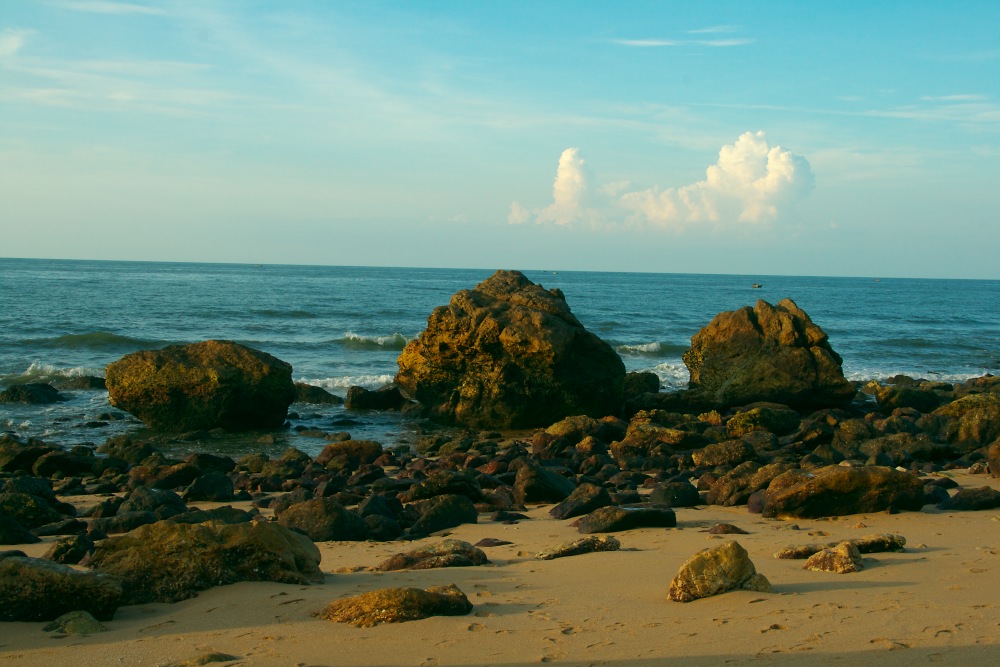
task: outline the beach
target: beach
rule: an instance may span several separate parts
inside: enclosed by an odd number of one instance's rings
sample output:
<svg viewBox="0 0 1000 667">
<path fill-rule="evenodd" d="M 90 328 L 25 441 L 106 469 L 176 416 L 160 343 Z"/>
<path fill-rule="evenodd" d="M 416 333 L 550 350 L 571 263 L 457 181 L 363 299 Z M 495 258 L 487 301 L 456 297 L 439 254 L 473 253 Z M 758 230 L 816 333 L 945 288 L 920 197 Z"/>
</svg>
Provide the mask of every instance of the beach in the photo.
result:
<svg viewBox="0 0 1000 667">
<path fill-rule="evenodd" d="M 989 659 L 1000 648 L 1000 623 L 995 592 L 1000 589 L 1000 511 L 944 512 L 929 506 L 920 512 L 883 513 L 788 521 L 761 518 L 742 507 L 703 506 L 677 509 L 677 528 L 642 528 L 616 533 L 622 550 L 542 561 L 535 554 L 581 537 L 570 521 L 549 518 L 547 505 L 529 507 L 529 519 L 510 525 L 482 519 L 412 542 L 320 542 L 325 584 L 312 586 L 246 582 L 213 588 L 183 602 L 121 606 L 103 634 L 60 637 L 44 631 L 45 623 L 4 623 L 0 651 L 0 665 L 202 664 L 191 661 L 216 652 L 230 655 L 234 665 L 653 665 L 675 660 L 687 664 L 968 664 Z M 393 586 L 428 586 L 455 583 L 474 605 L 471 614 L 360 628 L 313 617 L 333 599 Z M 735 591 L 685 604 L 667 599 L 668 585 L 682 563 L 696 552 L 734 538 L 746 548 L 757 569 L 772 582 L 774 593 Z M 847 574 L 806 571 L 801 560 L 777 560 L 772 555 L 784 546 L 857 538 L 882 532 L 906 537 L 906 552 L 865 554 L 863 571 Z M 483 548 L 492 563 L 484 566 L 381 573 L 366 571 L 394 553 L 441 540 L 444 535 L 474 543 L 488 537 L 512 542 L 508 545 Z M 1000 487 L 998 480 L 957 470 L 945 472 L 964 488 Z M 710 535 L 706 529 L 722 521 L 749 531 L 747 535 Z M 16 548 L 40 557 L 53 538 Z"/>
</svg>

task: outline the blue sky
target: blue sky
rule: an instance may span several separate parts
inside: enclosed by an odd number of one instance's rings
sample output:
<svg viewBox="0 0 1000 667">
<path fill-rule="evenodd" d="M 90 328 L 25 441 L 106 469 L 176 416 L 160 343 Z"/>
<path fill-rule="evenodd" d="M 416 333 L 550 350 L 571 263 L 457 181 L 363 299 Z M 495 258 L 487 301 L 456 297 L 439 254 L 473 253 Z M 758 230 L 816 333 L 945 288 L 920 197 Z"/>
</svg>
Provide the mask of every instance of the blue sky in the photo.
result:
<svg viewBox="0 0 1000 667">
<path fill-rule="evenodd" d="M 0 19 L 0 256 L 27 257 L 718 273 L 1000 278 L 1000 3 L 996 2 L 489 2 L 119 2 L 108 0 L 1 0 Z"/>
</svg>

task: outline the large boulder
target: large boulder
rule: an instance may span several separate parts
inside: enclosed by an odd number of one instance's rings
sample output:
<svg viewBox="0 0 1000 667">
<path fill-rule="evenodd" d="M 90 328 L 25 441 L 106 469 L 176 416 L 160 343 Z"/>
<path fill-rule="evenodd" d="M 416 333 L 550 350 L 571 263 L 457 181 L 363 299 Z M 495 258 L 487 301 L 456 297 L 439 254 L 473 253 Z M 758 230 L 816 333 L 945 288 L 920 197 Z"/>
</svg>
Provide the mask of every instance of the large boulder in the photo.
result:
<svg viewBox="0 0 1000 667">
<path fill-rule="evenodd" d="M 320 551 L 307 537 L 272 522 L 182 524 L 162 521 L 140 527 L 125 535 L 111 537 L 99 543 L 84 563 L 99 571 L 119 577 L 124 583 L 125 604 L 140 604 L 150 602 L 173 602 L 193 597 L 200 590 L 241 581 L 271 581 L 303 585 L 321 583 L 325 578 L 319 569 Z"/>
<path fill-rule="evenodd" d="M 687 602 L 737 589 L 765 592 L 772 591 L 769 581 L 763 575 L 758 573 L 747 552 L 738 542 L 731 541 L 717 547 L 704 549 L 693 556 L 683 564 L 671 582 L 668 596 L 672 601 Z"/>
<path fill-rule="evenodd" d="M 759 299 L 755 306 L 721 313 L 691 338 L 691 347 L 682 357 L 690 372 L 690 387 L 703 403 L 718 407 L 732 407 L 760 401 L 779 403 L 797 409 L 814 409 L 846 406 L 853 398 L 856 391 L 843 375 L 841 358 L 831 347 L 824 332 L 789 298 L 773 306 Z"/>
<path fill-rule="evenodd" d="M 811 471 L 790 470 L 774 478 L 770 483 L 765 494 L 763 513 L 764 517 L 801 518 L 814 518 L 896 510 L 920 511 L 924 503 L 923 483 L 917 475 L 887 467 L 877 466 L 847 467 L 833 465 Z"/>
<path fill-rule="evenodd" d="M 160 350 L 139 351 L 125 356 L 107 366 L 107 385 L 111 404 L 131 413 L 153 428 L 166 431 L 185 431 L 220 427 L 230 430 L 279 428 L 283 423 L 289 406 L 296 395 L 290 365 L 266 353 L 229 341 L 210 340 L 185 346 L 169 346 Z"/>
<path fill-rule="evenodd" d="M 430 316 L 426 330 L 407 345 L 398 359 L 399 371 L 394 380 L 404 393 L 422 403 L 433 415 L 442 420 L 485 428 L 525 428 L 549 425 L 569 415 L 587 415 L 598 418 L 619 412 L 625 372 L 621 359 L 609 345 L 585 329 L 570 310 L 560 289 L 546 290 L 516 271 L 499 271 L 475 288 L 455 293 L 448 306 L 436 308 Z"/>
<path fill-rule="evenodd" d="M 19 557 L 0 558 L 0 621 L 41 621 L 52 620 L 70 611 L 85 610 L 100 620 L 110 620 L 122 602 L 122 582 L 117 578 L 106 574 L 78 571 L 70 567 L 42 559 Z"/>
</svg>

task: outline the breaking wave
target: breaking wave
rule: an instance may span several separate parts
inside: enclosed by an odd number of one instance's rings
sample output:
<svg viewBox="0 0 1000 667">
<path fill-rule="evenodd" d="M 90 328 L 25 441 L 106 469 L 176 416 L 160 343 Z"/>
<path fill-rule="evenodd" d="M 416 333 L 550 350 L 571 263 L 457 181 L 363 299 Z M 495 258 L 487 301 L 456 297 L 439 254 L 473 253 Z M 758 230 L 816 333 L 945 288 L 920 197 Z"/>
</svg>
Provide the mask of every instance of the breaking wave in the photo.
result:
<svg viewBox="0 0 1000 667">
<path fill-rule="evenodd" d="M 410 340 L 401 334 L 397 333 L 385 336 L 365 336 L 349 331 L 340 338 L 334 341 L 350 349 L 379 349 L 396 350 L 401 351 Z"/>
</svg>

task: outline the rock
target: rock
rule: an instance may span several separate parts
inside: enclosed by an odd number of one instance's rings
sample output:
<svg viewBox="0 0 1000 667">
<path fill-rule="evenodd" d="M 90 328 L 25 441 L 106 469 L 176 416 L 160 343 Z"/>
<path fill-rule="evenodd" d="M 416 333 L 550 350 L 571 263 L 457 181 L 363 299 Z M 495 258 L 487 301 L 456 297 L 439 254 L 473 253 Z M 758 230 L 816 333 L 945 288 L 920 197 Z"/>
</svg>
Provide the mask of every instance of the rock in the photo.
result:
<svg viewBox="0 0 1000 667">
<path fill-rule="evenodd" d="M 799 427 L 800 421 L 799 413 L 783 405 L 768 403 L 754 405 L 735 414 L 726 422 L 727 432 L 731 438 L 739 438 L 754 431 L 763 430 L 780 436 L 793 432 Z"/>
<path fill-rule="evenodd" d="M 402 394 L 397 386 L 390 385 L 373 391 L 359 386 L 353 386 L 348 389 L 344 407 L 351 410 L 400 410 L 407 401 L 406 397 Z"/>
<path fill-rule="evenodd" d="M 433 497 L 421 503 L 419 507 L 420 517 L 409 530 L 409 535 L 413 537 L 419 537 L 467 523 L 478 523 L 478 512 L 473 502 L 467 496 L 455 494 L 446 494 Z"/>
<path fill-rule="evenodd" d="M 152 512 L 159 519 L 165 519 L 188 511 L 186 504 L 180 496 L 170 490 L 153 489 L 140 486 L 129 492 L 124 501 L 118 508 L 118 514 L 123 514 L 135 512 Z"/>
<path fill-rule="evenodd" d="M 737 541 L 730 541 L 720 546 L 702 550 L 685 562 L 671 582 L 669 590 L 669 599 L 680 602 L 688 602 L 698 599 L 712 596 L 736 589 L 770 592 L 771 587 L 767 579 L 757 572 L 745 549 Z"/>
<path fill-rule="evenodd" d="M 435 586 L 425 590 L 409 587 L 380 589 L 332 602 L 317 615 L 321 618 L 342 623 L 349 623 L 358 627 L 371 627 L 384 623 L 397 623 L 422 619 L 434 616 L 457 616 L 469 614 L 473 608 L 468 599 L 454 584 L 446 586 Z"/>
<path fill-rule="evenodd" d="M 454 539 L 447 539 L 438 543 L 421 547 L 417 549 L 393 555 L 375 568 L 376 571 L 385 572 L 406 569 L 418 570 L 448 567 L 478 566 L 491 563 L 483 551 L 467 542 Z"/>
<path fill-rule="evenodd" d="M 862 557 L 856 546 L 848 542 L 843 542 L 832 548 L 825 548 L 809 557 L 803 567 L 808 570 L 831 572 L 841 574 L 857 572 L 864 569 Z"/>
<path fill-rule="evenodd" d="M 712 443 L 699 450 L 692 452 L 691 457 L 696 466 L 712 467 L 723 466 L 735 466 L 755 458 L 756 453 L 752 446 L 740 439 L 734 439 L 718 443 Z"/>
<path fill-rule="evenodd" d="M 762 401 L 777 403 L 796 409 L 812 409 L 847 406 L 855 396 L 855 388 L 844 378 L 841 358 L 830 346 L 825 333 L 789 298 L 774 306 L 760 299 L 754 306 L 720 314 L 691 338 L 691 347 L 682 357 L 690 372 L 690 387 L 708 405 L 727 407 Z"/>
<path fill-rule="evenodd" d="M 527 428 L 549 425 L 569 415 L 586 415 L 597 418 L 617 413 L 621 405 L 625 366 L 610 346 L 584 328 L 570 310 L 560 290 L 546 290 L 515 271 L 499 271 L 472 290 L 462 290 L 453 296 L 449 305 L 435 309 L 428 319 L 427 329 L 407 345 L 398 359 L 399 371 L 394 380 L 404 393 L 423 404 L 434 416 L 447 421 L 483 428 Z"/>
<path fill-rule="evenodd" d="M 32 530 L 33 534 L 39 537 L 71 535 L 77 535 L 87 532 L 88 524 L 85 522 L 75 518 L 65 519 L 38 527 Z"/>
<path fill-rule="evenodd" d="M 136 465 L 158 452 L 150 443 L 143 441 L 134 441 L 127 436 L 119 436 L 117 437 L 108 439 L 105 443 L 97 448 L 97 453 L 102 453 L 110 457 L 120 458 L 130 464 Z"/>
<path fill-rule="evenodd" d="M 897 534 L 878 534 L 852 539 L 847 541 L 861 553 L 904 552 L 906 541 L 905 537 Z M 842 542 L 837 541 L 824 544 L 814 544 L 795 546 L 789 546 L 775 553 L 774 557 L 778 559 L 805 559 L 823 550 L 835 547 Z"/>
<path fill-rule="evenodd" d="M 654 487 L 649 496 L 649 502 L 674 508 L 692 507 L 703 504 L 698 489 L 689 482 L 683 481 L 674 481 L 660 484 Z"/>
<path fill-rule="evenodd" d="M 222 427 L 232 431 L 279 428 L 283 424 L 288 408 L 295 396 L 290 365 L 267 354 L 229 341 L 211 340 L 184 346 L 171 346 L 158 350 L 134 352 L 107 366 L 107 384 L 111 404 L 134 415 L 154 429 L 168 431 L 189 431 Z"/>
<path fill-rule="evenodd" d="M 14 492 L 12 493 L 0 493 L 0 515 L 8 515 L 24 528 L 30 530 L 48 524 L 60 521 L 65 517 L 54 509 L 45 499 L 31 494 Z"/>
<path fill-rule="evenodd" d="M 482 487 L 478 481 L 468 473 L 458 472 L 450 470 L 439 470 L 432 473 L 425 479 L 410 487 L 401 498 L 406 502 L 410 502 L 432 498 L 439 495 L 452 494 L 463 495 L 475 502 L 480 501 L 483 497 Z"/>
<path fill-rule="evenodd" d="M 660 377 L 653 372 L 645 371 L 643 372 L 630 372 L 626 374 L 623 386 L 623 396 L 625 400 L 640 396 L 644 394 L 651 393 L 656 394 L 660 389 Z"/>
<path fill-rule="evenodd" d="M 974 449 L 987 445 L 1000 438 L 1000 395 L 993 393 L 986 394 L 973 394 L 965 396 L 938 408 L 930 414 L 940 419 L 940 425 L 935 435 L 948 442 L 968 450 Z"/>
<path fill-rule="evenodd" d="M 973 489 L 961 489 L 947 500 L 940 502 L 937 506 L 940 510 L 951 511 L 974 511 L 1000 508 L 1000 491 L 987 486 Z"/>
<path fill-rule="evenodd" d="M 273 522 L 255 522 L 235 524 L 178 524 L 167 521 L 143 526 L 125 535 L 111 537 L 99 543 L 85 563 L 99 571 L 117 576 L 124 581 L 125 603 L 172 602 L 193 597 L 200 590 L 241 581 L 270 581 L 302 585 L 323 583 L 324 577 L 319 569 L 320 551 L 308 538 Z"/>
<path fill-rule="evenodd" d="M 69 612 L 60 616 L 42 628 L 46 632 L 56 632 L 63 635 L 88 635 L 107 631 L 108 629 L 89 613 L 81 610 Z"/>
<path fill-rule="evenodd" d="M 895 465 L 902 465 L 914 459 L 925 461 L 939 461 L 953 458 L 958 455 L 950 445 L 935 442 L 925 433 L 914 434 L 902 432 L 863 441 L 859 445 L 859 451 L 871 459 L 884 455 Z"/>
<path fill-rule="evenodd" d="M 330 393 L 322 388 L 304 383 L 294 382 L 295 395 L 293 402 L 300 403 L 335 405 L 340 405 L 344 403 L 344 400 L 338 396 Z"/>
<path fill-rule="evenodd" d="M 81 455 L 59 450 L 41 455 L 32 466 L 32 471 L 34 475 L 45 478 L 58 477 L 84 476 L 93 474 L 96 466 L 102 461 L 92 455 Z"/>
<path fill-rule="evenodd" d="M 239 656 L 218 652 L 211 652 L 193 658 L 175 661 L 163 664 L 162 667 L 202 667 L 209 664 L 223 662 L 233 662 L 243 659 Z"/>
<path fill-rule="evenodd" d="M 211 521 L 226 524 L 245 523 L 253 520 L 258 514 L 249 512 L 226 505 L 206 510 L 196 509 L 169 517 L 171 521 L 177 523 L 203 523 Z"/>
<path fill-rule="evenodd" d="M 776 477 L 767 488 L 762 516 L 786 518 L 813 518 L 884 511 L 888 509 L 918 511 L 923 508 L 923 484 L 916 475 L 881 466 L 864 466 L 856 467 L 828 466 L 810 472 L 791 470 Z"/>
<path fill-rule="evenodd" d="M 588 553 L 619 550 L 621 546 L 620 542 L 612 536 L 589 536 L 560 546 L 548 551 L 539 552 L 535 557 L 541 560 L 549 560 Z"/>
<path fill-rule="evenodd" d="M 611 506 L 598 509 L 583 517 L 579 522 L 578 529 L 580 533 L 588 534 L 595 533 L 616 532 L 635 528 L 654 527 L 676 527 L 676 516 L 673 509 L 662 505 L 644 504 L 626 506 Z"/>
<path fill-rule="evenodd" d="M 221 502 L 232 501 L 234 497 L 234 485 L 228 474 L 218 471 L 214 471 L 196 478 L 185 490 L 182 495 L 182 499 L 186 502 L 198 501 Z"/>
<path fill-rule="evenodd" d="M 88 553 L 92 551 L 95 545 L 94 541 L 87 534 L 81 534 L 57 540 L 41 558 L 65 565 L 74 565 L 79 563 Z"/>
<path fill-rule="evenodd" d="M 277 521 L 280 525 L 303 534 L 314 542 L 333 541 L 364 541 L 368 535 L 367 523 L 358 515 L 347 509 L 332 497 L 311 499 L 291 505 L 279 514 Z"/>
<path fill-rule="evenodd" d="M 987 463 L 990 474 L 995 478 L 1000 478 L 1000 438 L 988 447 L 987 452 Z"/>
<path fill-rule="evenodd" d="M 37 444 L 28 445 L 14 441 L 0 441 L 0 472 L 9 473 L 30 472 L 37 459 L 48 452 L 55 451 L 54 447 Z"/>
<path fill-rule="evenodd" d="M 875 396 L 879 404 L 884 411 L 889 412 L 898 408 L 913 408 L 922 413 L 928 413 L 940 406 L 946 399 L 941 392 L 925 387 L 889 385 L 890 386 L 879 386 L 876 390 Z"/>
<path fill-rule="evenodd" d="M 533 503 L 558 503 L 563 501 L 575 490 L 576 486 L 574 482 L 560 474 L 544 467 L 527 464 L 518 469 L 514 483 L 514 491 L 515 501 L 521 505 Z"/>
<path fill-rule="evenodd" d="M 316 458 L 317 463 L 331 470 L 356 470 L 362 465 L 374 464 L 384 452 L 384 448 L 379 442 L 368 440 L 351 440 L 328 443 Z"/>
<path fill-rule="evenodd" d="M 160 519 L 150 511 L 133 511 L 131 512 L 119 512 L 113 516 L 94 519 L 90 524 L 90 531 L 99 531 L 108 534 L 117 534 L 126 533 L 144 525 L 155 523 Z"/>
<path fill-rule="evenodd" d="M 0 393 L 0 403 L 49 404 L 67 400 L 57 389 L 46 383 L 27 383 L 12 386 Z"/>
<path fill-rule="evenodd" d="M 553 518 L 561 520 L 584 515 L 598 509 L 612 504 L 612 500 L 607 490 L 603 487 L 588 483 L 584 483 L 579 486 L 563 501 L 551 509 L 549 513 Z"/>
<path fill-rule="evenodd" d="M 122 582 L 117 577 L 94 572 L 84 572 L 43 559 L 15 557 L 0 559 L 0 621 L 51 621 L 68 612 L 76 610 L 85 610 L 101 621 L 110 620 L 123 601 Z"/>
<path fill-rule="evenodd" d="M 14 516 L 6 513 L 0 513 L 0 545 L 34 544 L 42 540 L 24 527 L 21 524 Z"/>
<path fill-rule="evenodd" d="M 645 459 L 653 456 L 670 454 L 704 446 L 707 442 L 702 435 L 677 427 L 682 425 L 677 418 L 681 416 L 661 410 L 643 411 L 636 412 L 629 423 L 625 436 L 619 440 L 611 443 L 610 453 L 622 467 L 626 467 L 632 459 Z"/>
<path fill-rule="evenodd" d="M 787 463 L 773 463 L 762 466 L 754 461 L 748 461 L 741 464 L 714 482 L 709 489 L 707 495 L 708 504 L 713 505 L 734 506 L 748 503 L 752 494 L 767 487 L 774 478 L 795 467 Z"/>
<path fill-rule="evenodd" d="M 718 523 L 709 528 L 707 532 L 714 535 L 727 534 L 748 534 L 748 532 L 732 524 L 724 523 Z"/>
<path fill-rule="evenodd" d="M 513 544 L 513 542 L 496 538 L 483 538 L 474 545 L 473 546 L 484 548 L 488 548 L 509 545 Z"/>
</svg>

